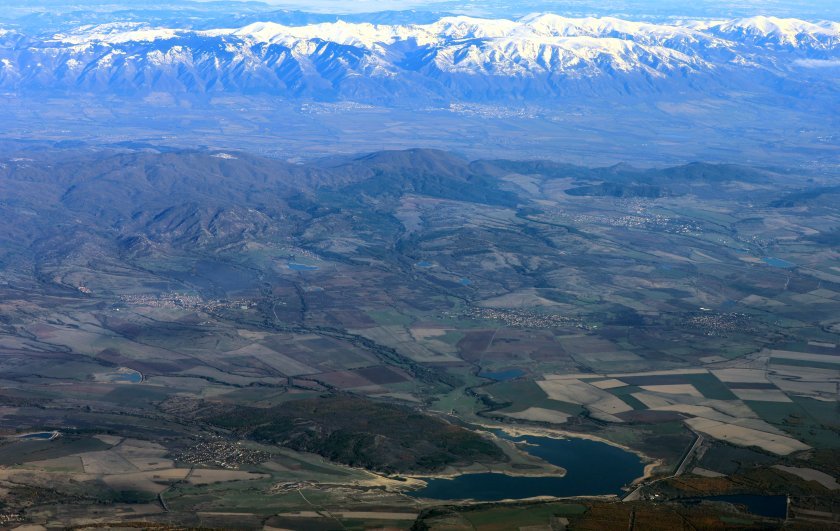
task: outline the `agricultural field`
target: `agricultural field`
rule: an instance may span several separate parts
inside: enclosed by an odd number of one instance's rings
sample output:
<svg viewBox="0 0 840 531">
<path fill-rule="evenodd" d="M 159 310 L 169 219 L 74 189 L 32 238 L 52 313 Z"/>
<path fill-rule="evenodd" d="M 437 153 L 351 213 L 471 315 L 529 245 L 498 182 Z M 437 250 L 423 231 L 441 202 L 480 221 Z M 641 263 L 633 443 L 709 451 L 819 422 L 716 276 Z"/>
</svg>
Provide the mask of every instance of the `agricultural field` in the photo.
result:
<svg viewBox="0 0 840 531">
<path fill-rule="evenodd" d="M 203 152 L 52 154 L 26 165 L 4 158 L 5 179 L 40 183 L 42 198 L 18 196 L 0 211 L 10 228 L 0 259 L 0 518 L 41 525 L 56 521 L 83 524 L 138 521 L 186 526 L 313 529 L 410 528 L 417 520 L 435 528 L 501 529 L 510 518 L 537 529 L 560 524 L 599 530 L 634 516 L 638 526 L 667 526 L 681 518 L 708 529 L 739 522 L 747 529 L 777 524 L 779 519 L 713 503 L 693 506 L 686 500 L 709 495 L 752 495 L 792 482 L 802 518 L 836 511 L 840 422 L 840 254 L 833 242 L 840 222 L 839 202 L 794 195 L 808 182 L 826 179 L 736 166 L 693 165 L 657 170 L 582 168 L 545 162 L 471 161 L 436 151 L 414 150 L 300 165 L 242 154 L 240 159 L 222 159 Z M 476 474 L 554 485 L 571 469 L 544 452 L 547 439 L 584 441 L 622 453 L 629 479 L 602 491 L 600 500 L 566 499 L 526 510 L 498 495 L 492 507 L 464 510 L 471 491 L 446 499 L 418 495 L 437 483 Z M 115 165 L 137 169 L 126 177 L 149 208 L 137 212 L 119 184 L 102 177 Z M 633 195 L 640 184 L 668 189 L 656 198 Z M 147 174 L 154 175 L 159 188 L 146 186 Z M 648 500 L 669 501 L 657 510 Z"/>
</svg>

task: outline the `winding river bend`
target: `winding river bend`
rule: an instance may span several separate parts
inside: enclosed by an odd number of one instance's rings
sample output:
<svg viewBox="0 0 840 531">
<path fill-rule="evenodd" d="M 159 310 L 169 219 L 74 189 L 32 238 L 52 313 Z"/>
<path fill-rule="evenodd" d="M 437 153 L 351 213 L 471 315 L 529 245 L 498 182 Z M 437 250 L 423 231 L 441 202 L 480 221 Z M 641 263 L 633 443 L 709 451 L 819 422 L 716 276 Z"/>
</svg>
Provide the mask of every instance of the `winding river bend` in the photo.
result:
<svg viewBox="0 0 840 531">
<path fill-rule="evenodd" d="M 521 499 L 539 496 L 553 496 L 557 497 L 595 495 L 621 494 L 623 486 L 642 476 L 644 471 L 644 464 L 637 455 L 606 443 L 585 439 L 572 438 L 562 439 L 534 436 L 510 436 L 500 431 L 495 431 L 498 436 L 514 441 L 527 443 L 521 446 L 525 451 L 550 463 L 564 468 L 568 472 L 562 477 L 543 477 L 511 476 L 499 473 L 464 474 L 453 478 L 428 478 L 426 487 L 410 493 L 416 497 L 447 500 L 470 499 L 480 501 L 492 501 L 508 499 Z"/>
</svg>

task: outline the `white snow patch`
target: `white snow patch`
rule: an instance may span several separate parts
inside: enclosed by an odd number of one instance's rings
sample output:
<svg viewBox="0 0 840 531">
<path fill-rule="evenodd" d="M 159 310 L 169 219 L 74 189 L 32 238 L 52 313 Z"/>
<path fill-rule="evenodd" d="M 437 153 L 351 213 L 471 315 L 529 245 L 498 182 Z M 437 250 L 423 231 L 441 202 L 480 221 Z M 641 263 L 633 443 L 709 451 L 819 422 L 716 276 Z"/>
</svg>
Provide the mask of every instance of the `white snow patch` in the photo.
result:
<svg viewBox="0 0 840 531">
<path fill-rule="evenodd" d="M 794 61 L 795 65 L 807 68 L 836 68 L 840 67 L 840 59 L 798 59 Z"/>
</svg>

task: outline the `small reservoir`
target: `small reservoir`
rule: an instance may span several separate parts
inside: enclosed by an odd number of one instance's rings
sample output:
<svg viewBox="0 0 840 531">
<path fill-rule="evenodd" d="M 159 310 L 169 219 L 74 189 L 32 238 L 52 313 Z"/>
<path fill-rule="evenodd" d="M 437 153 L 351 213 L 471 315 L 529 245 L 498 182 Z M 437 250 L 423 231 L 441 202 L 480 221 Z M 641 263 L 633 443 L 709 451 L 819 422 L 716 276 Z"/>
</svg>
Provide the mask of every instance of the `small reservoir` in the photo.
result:
<svg viewBox="0 0 840 531">
<path fill-rule="evenodd" d="M 298 263 L 292 263 L 287 264 L 288 269 L 295 271 L 312 271 L 319 270 L 318 266 L 304 264 Z"/>
<path fill-rule="evenodd" d="M 771 257 L 765 257 L 761 259 L 769 266 L 779 268 L 783 268 L 787 269 L 796 267 L 796 264 L 779 258 Z"/>
<path fill-rule="evenodd" d="M 95 374 L 94 379 L 99 382 L 118 383 L 137 384 L 143 382 L 143 374 L 136 370 L 125 367 L 120 367 L 112 372 Z"/>
<path fill-rule="evenodd" d="M 480 501 L 491 501 L 509 499 L 521 499 L 539 496 L 571 496 L 621 494 L 623 487 L 644 474 L 644 464 L 637 455 L 606 443 L 578 438 L 559 439 L 535 436 L 512 437 L 500 431 L 495 431 L 498 436 L 514 441 L 527 443 L 522 448 L 529 453 L 541 458 L 550 463 L 564 468 L 568 472 L 562 477 L 543 477 L 511 476 L 499 473 L 464 474 L 451 479 L 437 478 L 428 478 L 426 487 L 409 493 L 416 497 L 446 500 L 470 499 Z"/>
<path fill-rule="evenodd" d="M 19 435 L 14 438 L 22 440 L 31 440 L 46 441 L 51 440 L 59 436 L 61 434 L 56 431 L 49 431 L 47 432 L 38 432 L 26 434 Z"/>
</svg>

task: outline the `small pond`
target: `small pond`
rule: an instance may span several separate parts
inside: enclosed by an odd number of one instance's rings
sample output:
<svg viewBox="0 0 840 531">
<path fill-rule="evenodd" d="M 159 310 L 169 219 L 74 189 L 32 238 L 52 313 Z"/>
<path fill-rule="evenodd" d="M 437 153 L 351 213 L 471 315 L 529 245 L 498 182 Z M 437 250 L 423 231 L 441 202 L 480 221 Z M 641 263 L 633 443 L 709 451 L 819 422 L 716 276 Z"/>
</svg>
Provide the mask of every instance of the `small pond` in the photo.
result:
<svg viewBox="0 0 840 531">
<path fill-rule="evenodd" d="M 796 267 L 796 264 L 779 258 L 771 257 L 764 257 L 762 260 L 768 265 L 772 267 L 783 268 L 791 268 Z"/>
<path fill-rule="evenodd" d="M 290 270 L 299 271 L 312 271 L 319 270 L 318 266 L 304 264 L 296 263 L 288 263 L 287 266 Z"/>
<path fill-rule="evenodd" d="M 16 438 L 23 440 L 50 440 L 54 438 L 57 434 L 57 432 L 43 432 L 31 433 L 17 436 Z"/>
<path fill-rule="evenodd" d="M 115 374 L 110 380 L 114 382 L 137 383 L 142 383 L 143 377 L 141 373 L 135 371 L 128 373 L 123 373 Z"/>
<path fill-rule="evenodd" d="M 103 381 L 113 383 L 124 383 L 137 384 L 143 382 L 143 375 L 138 371 L 125 367 L 121 367 L 110 373 L 99 374 L 95 376 L 98 381 Z"/>
</svg>

